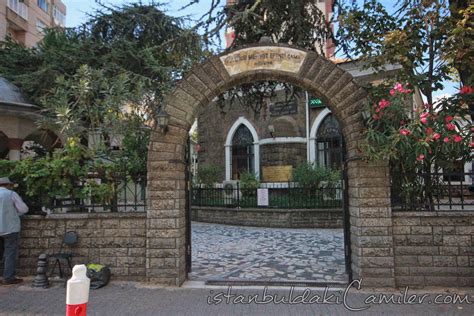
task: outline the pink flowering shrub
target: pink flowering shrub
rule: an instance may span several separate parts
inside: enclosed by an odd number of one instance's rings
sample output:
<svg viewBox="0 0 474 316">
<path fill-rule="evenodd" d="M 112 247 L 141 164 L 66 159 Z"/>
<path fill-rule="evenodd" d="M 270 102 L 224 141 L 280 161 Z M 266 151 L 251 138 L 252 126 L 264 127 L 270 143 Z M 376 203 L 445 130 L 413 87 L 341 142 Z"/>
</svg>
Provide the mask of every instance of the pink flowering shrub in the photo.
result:
<svg viewBox="0 0 474 316">
<path fill-rule="evenodd" d="M 434 104 L 425 104 L 417 109 L 412 107 L 413 90 L 406 85 L 397 82 L 393 87 L 384 92 L 368 105 L 367 126 L 364 144 L 359 148 L 367 159 L 383 159 L 395 162 L 406 172 L 428 170 L 427 166 L 441 166 L 445 163 L 461 159 L 472 159 L 473 148 L 472 143 L 473 128 L 467 105 L 472 99 L 472 87 L 462 87 L 458 94 L 446 99 L 442 99 Z"/>
<path fill-rule="evenodd" d="M 458 94 L 446 99 L 442 99 L 434 104 L 425 104 L 415 109 L 412 104 L 413 94 L 412 89 L 397 82 L 393 87 L 376 96 L 366 109 L 367 127 L 364 144 L 358 148 L 367 160 L 389 160 L 392 168 L 392 197 L 409 204 L 420 199 L 433 200 L 436 177 L 418 177 L 417 172 L 426 174 L 432 171 L 442 171 L 449 170 L 457 160 L 473 160 L 473 136 L 474 130 L 468 110 L 467 102 L 472 102 L 472 88 L 466 87 L 461 88 Z"/>
</svg>

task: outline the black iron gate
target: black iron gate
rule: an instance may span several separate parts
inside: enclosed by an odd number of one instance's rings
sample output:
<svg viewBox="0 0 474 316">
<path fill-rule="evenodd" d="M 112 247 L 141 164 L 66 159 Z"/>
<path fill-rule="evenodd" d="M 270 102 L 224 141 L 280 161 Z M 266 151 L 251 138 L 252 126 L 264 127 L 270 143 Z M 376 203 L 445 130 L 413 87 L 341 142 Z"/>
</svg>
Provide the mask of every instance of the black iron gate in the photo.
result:
<svg viewBox="0 0 474 316">
<path fill-rule="evenodd" d="M 185 236 L 186 240 L 186 271 L 187 273 L 191 272 L 192 261 L 191 244 L 191 209 L 191 191 L 190 193 L 192 187 L 191 182 L 192 178 L 191 173 L 191 164 L 190 141 L 189 137 L 186 143 L 184 162 L 185 162 L 185 214 L 186 232 Z"/>
<path fill-rule="evenodd" d="M 344 159 L 342 174 L 343 199 L 343 213 L 344 243 L 345 265 L 346 271 L 348 278 L 349 284 L 352 280 L 351 257 L 351 249 L 350 226 L 350 217 L 349 204 L 348 181 L 348 161 Z"/>
</svg>

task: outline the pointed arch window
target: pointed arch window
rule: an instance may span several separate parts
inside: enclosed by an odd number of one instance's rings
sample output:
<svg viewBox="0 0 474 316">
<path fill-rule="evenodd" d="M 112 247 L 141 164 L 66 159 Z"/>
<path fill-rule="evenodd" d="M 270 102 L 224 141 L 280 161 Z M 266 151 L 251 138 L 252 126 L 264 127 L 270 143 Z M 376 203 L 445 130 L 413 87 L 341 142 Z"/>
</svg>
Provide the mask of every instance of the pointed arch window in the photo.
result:
<svg viewBox="0 0 474 316">
<path fill-rule="evenodd" d="M 342 136 L 339 125 L 335 117 L 331 113 L 324 118 L 324 119 L 318 129 L 316 136 L 316 160 L 318 165 L 334 169 L 342 169 Z"/>
<path fill-rule="evenodd" d="M 255 173 L 254 158 L 254 141 L 253 136 L 250 130 L 245 125 L 241 124 L 237 129 L 232 139 L 232 180 L 238 180 L 241 174 L 245 172 Z"/>
</svg>

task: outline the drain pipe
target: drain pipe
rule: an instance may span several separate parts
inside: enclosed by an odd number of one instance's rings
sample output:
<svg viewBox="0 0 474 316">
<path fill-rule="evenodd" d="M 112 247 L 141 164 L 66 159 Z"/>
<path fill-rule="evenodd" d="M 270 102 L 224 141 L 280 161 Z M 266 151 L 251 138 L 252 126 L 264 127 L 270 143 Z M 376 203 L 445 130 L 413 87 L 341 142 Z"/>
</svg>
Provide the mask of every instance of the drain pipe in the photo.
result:
<svg viewBox="0 0 474 316">
<path fill-rule="evenodd" d="M 306 138 L 307 156 L 307 162 L 311 161 L 310 160 L 310 129 L 309 104 L 309 96 L 307 91 L 305 91 L 306 101 L 305 107 L 306 113 Z"/>
</svg>

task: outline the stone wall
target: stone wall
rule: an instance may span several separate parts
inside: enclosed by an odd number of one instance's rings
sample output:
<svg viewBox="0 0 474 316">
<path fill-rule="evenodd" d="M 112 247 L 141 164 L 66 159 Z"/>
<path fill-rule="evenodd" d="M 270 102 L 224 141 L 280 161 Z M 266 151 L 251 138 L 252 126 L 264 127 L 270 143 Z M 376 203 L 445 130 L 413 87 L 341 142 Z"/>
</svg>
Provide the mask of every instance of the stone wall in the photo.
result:
<svg viewBox="0 0 474 316">
<path fill-rule="evenodd" d="M 474 286 L 474 213 L 457 211 L 451 212 L 407 212 L 393 211 L 393 232 L 395 263 L 395 276 L 397 286 L 402 287 L 409 285 L 422 287 L 429 286 Z"/>
<path fill-rule="evenodd" d="M 38 255 L 47 251 L 54 252 L 59 250 L 65 231 L 76 231 L 79 237 L 78 244 L 73 250 L 74 255 L 73 264 L 90 263 L 97 263 L 110 266 L 114 279 L 137 280 L 144 280 L 146 274 L 145 270 L 146 238 L 146 213 L 121 213 L 113 214 L 108 213 L 104 214 L 56 214 L 45 217 L 37 215 L 26 216 L 22 221 L 22 229 L 20 243 L 19 271 L 21 275 L 35 275 Z"/>
<path fill-rule="evenodd" d="M 191 218 L 193 220 L 202 222 L 235 225 L 266 227 L 301 228 L 343 228 L 343 214 L 341 209 L 268 209 L 264 208 L 244 209 L 230 209 L 214 207 L 192 207 Z"/>
</svg>

